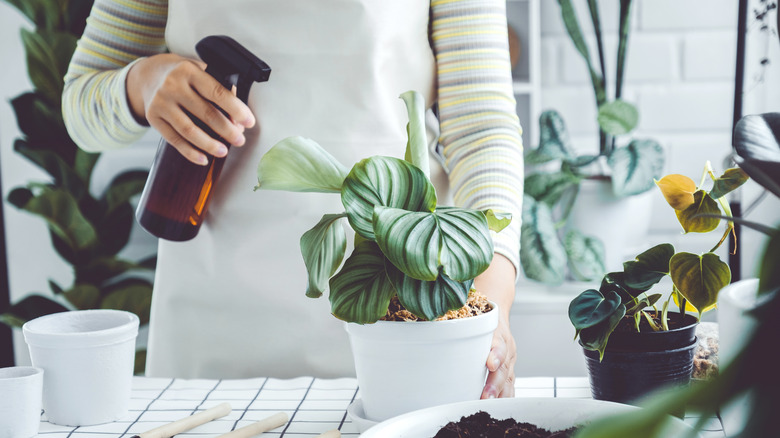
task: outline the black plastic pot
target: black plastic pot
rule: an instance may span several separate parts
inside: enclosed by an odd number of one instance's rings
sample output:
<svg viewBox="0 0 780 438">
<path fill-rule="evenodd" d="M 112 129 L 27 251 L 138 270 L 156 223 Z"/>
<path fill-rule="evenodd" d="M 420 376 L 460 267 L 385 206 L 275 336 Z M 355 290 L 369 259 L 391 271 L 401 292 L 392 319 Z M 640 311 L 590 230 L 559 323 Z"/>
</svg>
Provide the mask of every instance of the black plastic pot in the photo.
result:
<svg viewBox="0 0 780 438">
<path fill-rule="evenodd" d="M 584 350 L 590 378 L 591 393 L 594 399 L 625 403 L 634 403 L 643 396 L 652 391 L 689 385 L 693 368 L 693 358 L 696 345 L 695 331 L 698 324 L 696 317 L 689 315 L 685 315 L 683 326 L 669 331 L 618 332 L 611 334 L 602 362 L 597 351 Z"/>
</svg>

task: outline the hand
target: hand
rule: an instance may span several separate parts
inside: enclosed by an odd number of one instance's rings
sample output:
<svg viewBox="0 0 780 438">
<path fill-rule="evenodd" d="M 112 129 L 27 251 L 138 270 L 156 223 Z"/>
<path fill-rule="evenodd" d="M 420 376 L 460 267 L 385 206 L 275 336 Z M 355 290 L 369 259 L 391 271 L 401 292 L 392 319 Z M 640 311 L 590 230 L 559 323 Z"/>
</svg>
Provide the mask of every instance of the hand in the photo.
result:
<svg viewBox="0 0 780 438">
<path fill-rule="evenodd" d="M 507 258 L 496 254 L 488 269 L 475 279 L 475 288 L 494 302 L 498 304 L 499 310 L 499 321 L 498 326 L 494 333 L 491 348 L 486 363 L 489 372 L 481 398 L 514 397 L 514 382 L 515 378 L 514 367 L 516 360 L 516 345 L 510 329 L 509 320 L 511 306 L 514 300 L 515 290 L 515 268 Z"/>
<path fill-rule="evenodd" d="M 508 321 L 500 316 L 499 324 L 494 333 L 490 352 L 487 361 L 487 365 L 489 373 L 481 397 L 483 399 L 500 397 L 501 398 L 514 397 L 515 393 L 514 383 L 515 379 L 516 345 L 510 329 Z"/>
<path fill-rule="evenodd" d="M 235 146 L 241 146 L 245 141 L 243 130 L 254 125 L 255 119 L 248 107 L 229 90 L 205 72 L 205 64 L 173 54 L 161 54 L 141 59 L 128 72 L 126 84 L 129 103 L 134 116 L 152 126 L 189 161 L 203 165 L 208 163 L 205 153 L 221 158 L 227 154 L 227 148 L 223 143 L 211 137 L 191 121 L 185 110 L 208 125 L 212 130 Z M 229 118 L 216 109 L 212 102 L 224 110 Z"/>
</svg>

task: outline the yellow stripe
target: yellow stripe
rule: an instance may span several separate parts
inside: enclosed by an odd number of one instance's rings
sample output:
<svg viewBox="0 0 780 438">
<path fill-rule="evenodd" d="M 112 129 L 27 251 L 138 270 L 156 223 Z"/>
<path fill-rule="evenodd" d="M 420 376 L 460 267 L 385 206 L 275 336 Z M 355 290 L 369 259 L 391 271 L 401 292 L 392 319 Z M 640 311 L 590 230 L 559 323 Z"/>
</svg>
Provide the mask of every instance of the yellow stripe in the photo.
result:
<svg viewBox="0 0 780 438">
<path fill-rule="evenodd" d="M 433 26 L 438 25 L 452 23 L 456 23 L 466 21 L 478 21 L 482 19 L 492 18 L 499 19 L 501 15 L 495 14 L 479 14 L 475 15 L 469 15 L 452 17 L 436 19 L 433 20 Z"/>
<path fill-rule="evenodd" d="M 509 98 L 505 96 L 491 96 L 485 97 L 479 96 L 481 97 L 465 98 L 459 99 L 449 102 L 440 102 L 439 107 L 441 108 L 445 108 L 460 104 L 469 102 L 484 101 L 499 100 L 507 102 L 512 102 Z"/>
<path fill-rule="evenodd" d="M 114 2 L 130 9 L 150 14 L 161 16 L 167 16 L 167 7 L 158 7 L 143 5 L 136 1 L 117 0 L 113 0 Z"/>
<path fill-rule="evenodd" d="M 434 33 L 433 36 L 433 40 L 436 41 L 447 38 L 452 38 L 460 36 L 483 35 L 497 35 L 501 36 L 506 35 L 506 30 L 501 31 L 477 30 L 470 30 L 468 31 L 451 32 L 442 34 Z"/>
<path fill-rule="evenodd" d="M 115 15 L 112 15 L 100 10 L 95 9 L 93 12 L 102 17 L 105 21 L 109 22 L 116 23 L 118 27 L 127 27 L 137 29 L 142 29 L 148 31 L 156 32 L 160 32 L 160 25 L 145 25 L 140 23 L 127 20 L 121 18 Z"/>
</svg>

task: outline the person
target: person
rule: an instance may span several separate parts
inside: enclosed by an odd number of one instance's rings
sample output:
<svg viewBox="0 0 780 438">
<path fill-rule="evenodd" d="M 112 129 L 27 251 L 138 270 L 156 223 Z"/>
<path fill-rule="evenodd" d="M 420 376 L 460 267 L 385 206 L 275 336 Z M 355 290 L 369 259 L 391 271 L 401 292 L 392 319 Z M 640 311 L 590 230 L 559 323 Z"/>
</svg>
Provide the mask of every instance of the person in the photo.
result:
<svg viewBox="0 0 780 438">
<path fill-rule="evenodd" d="M 429 107 L 438 104 L 438 121 L 429 109 L 429 137 L 433 156 L 431 173 L 440 198 L 470 208 L 492 208 L 513 214 L 512 226 L 495 235 L 495 257 L 489 268 L 475 280 L 475 286 L 499 305 L 501 315 L 487 362 L 489 372 L 482 398 L 512 397 L 516 348 L 508 323 L 519 265 L 519 236 L 523 182 L 521 131 L 515 109 L 508 52 L 505 4 L 503 0 L 343 0 L 324 2 L 316 0 L 226 0 L 96 0 L 65 78 L 63 110 L 68 131 L 80 147 L 88 151 L 107 151 L 133 144 L 152 126 L 190 161 L 205 164 L 206 154 L 225 157 L 228 149 L 196 127 L 185 114 L 185 109 L 206 123 L 233 145 L 215 190 L 204 225 L 195 239 L 185 242 L 159 241 L 148 345 L 147 375 L 188 378 L 236 378 L 262 375 L 282 378 L 304 375 L 332 377 L 354 374 L 348 340 L 341 322 L 331 316 L 328 301 L 305 298 L 306 272 L 299 253 L 298 240 L 326 212 L 342 212 L 338 197 L 253 191 L 258 160 L 269 147 L 287 136 L 300 135 L 314 139 L 347 167 L 370 155 L 404 156 L 407 116 L 400 94 L 408 90 L 420 91 Z M 227 34 L 272 66 L 270 81 L 253 85 L 247 106 L 207 75 L 193 48 L 202 37 Z M 209 101 L 224 109 L 226 116 L 214 110 Z"/>
</svg>

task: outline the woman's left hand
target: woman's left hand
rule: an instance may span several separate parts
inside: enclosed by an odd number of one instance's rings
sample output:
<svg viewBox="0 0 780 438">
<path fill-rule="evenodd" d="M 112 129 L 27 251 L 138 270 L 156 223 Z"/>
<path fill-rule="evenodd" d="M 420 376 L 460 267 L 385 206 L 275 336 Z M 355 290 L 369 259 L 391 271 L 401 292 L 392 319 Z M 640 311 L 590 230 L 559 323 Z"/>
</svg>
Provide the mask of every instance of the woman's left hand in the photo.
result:
<svg viewBox="0 0 780 438">
<path fill-rule="evenodd" d="M 515 373 L 514 368 L 517 356 L 516 353 L 516 345 L 510 329 L 508 321 L 503 317 L 500 317 L 498 326 L 494 333 L 490 351 L 487 361 L 487 366 L 489 373 L 481 397 L 481 399 L 514 397 L 515 393 L 514 385 L 515 379 Z"/>
</svg>

